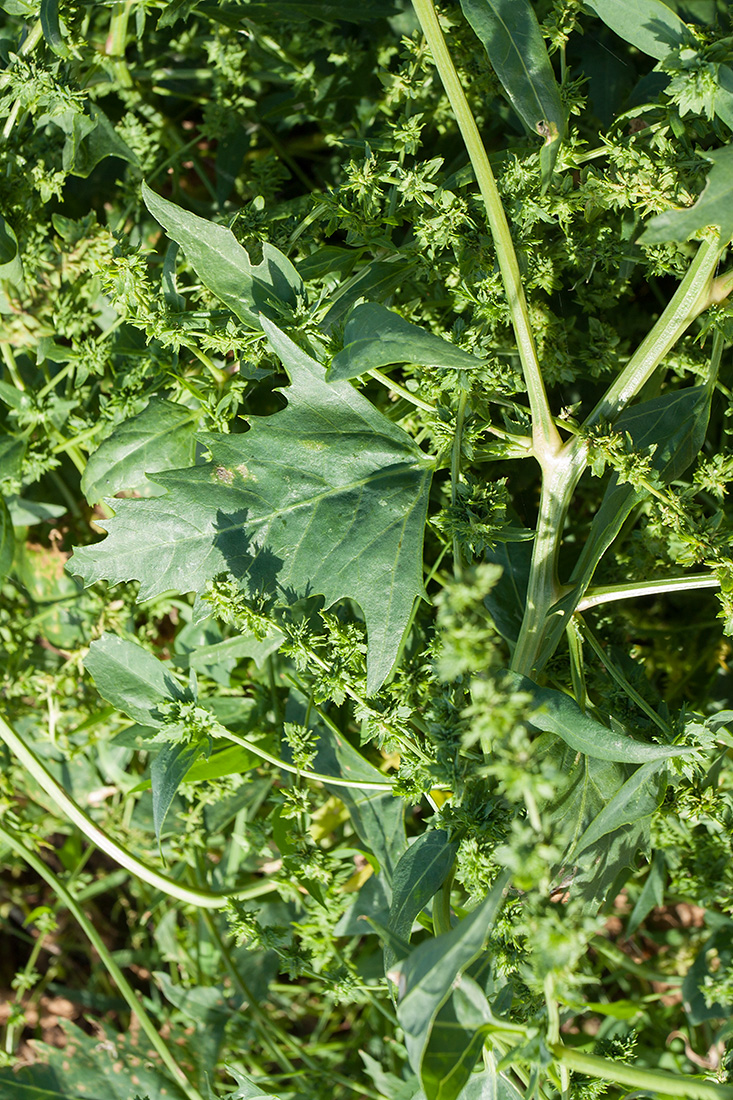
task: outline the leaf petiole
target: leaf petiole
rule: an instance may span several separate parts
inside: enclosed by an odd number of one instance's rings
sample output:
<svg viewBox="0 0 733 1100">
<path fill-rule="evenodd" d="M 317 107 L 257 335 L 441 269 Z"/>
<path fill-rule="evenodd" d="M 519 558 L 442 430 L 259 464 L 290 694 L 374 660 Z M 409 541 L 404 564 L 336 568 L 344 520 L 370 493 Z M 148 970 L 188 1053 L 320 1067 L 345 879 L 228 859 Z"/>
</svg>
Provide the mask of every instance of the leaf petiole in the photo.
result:
<svg viewBox="0 0 733 1100">
<path fill-rule="evenodd" d="M 714 589 L 720 587 L 720 581 L 713 574 L 696 576 L 685 576 L 674 578 L 664 578 L 657 580 L 638 583 L 634 582 L 620 585 L 600 586 L 588 589 L 587 593 L 579 602 L 576 611 L 581 612 L 606 603 L 647 596 L 686 591 L 692 591 L 704 589 Z"/>
</svg>

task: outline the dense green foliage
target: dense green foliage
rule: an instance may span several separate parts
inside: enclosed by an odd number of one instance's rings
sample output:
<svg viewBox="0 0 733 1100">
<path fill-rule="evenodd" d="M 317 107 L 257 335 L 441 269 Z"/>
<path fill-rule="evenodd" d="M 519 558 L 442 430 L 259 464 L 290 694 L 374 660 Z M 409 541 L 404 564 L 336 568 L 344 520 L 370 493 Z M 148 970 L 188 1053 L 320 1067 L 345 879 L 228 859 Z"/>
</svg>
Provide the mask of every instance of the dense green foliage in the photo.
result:
<svg viewBox="0 0 733 1100">
<path fill-rule="evenodd" d="M 442 0 L 365 0 L 352 6 L 320 0 L 2 0 L 0 24 L 0 753 L 4 1023 L 0 1097 L 144 1100 L 278 1097 L 282 1100 L 619 1100 L 623 1097 L 733 1098 L 733 712 L 732 393 L 733 81 L 733 20 L 726 0 Z M 17 1069 L 31 1009 L 49 992 L 79 1007 L 63 1050 L 37 1043 L 32 1063 Z"/>
</svg>

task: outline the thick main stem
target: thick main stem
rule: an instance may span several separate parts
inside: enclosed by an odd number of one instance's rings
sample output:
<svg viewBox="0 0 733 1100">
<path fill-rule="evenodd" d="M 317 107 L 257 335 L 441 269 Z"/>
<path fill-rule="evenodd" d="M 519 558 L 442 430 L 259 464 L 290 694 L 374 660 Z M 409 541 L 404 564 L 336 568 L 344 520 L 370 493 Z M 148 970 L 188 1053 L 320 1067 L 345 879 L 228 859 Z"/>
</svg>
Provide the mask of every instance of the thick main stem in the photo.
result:
<svg viewBox="0 0 733 1100">
<path fill-rule="evenodd" d="M 543 464 L 543 477 L 539 511 L 531 561 L 525 610 L 511 665 L 512 670 L 526 676 L 532 676 L 543 641 L 548 614 L 561 595 L 557 572 L 557 562 L 564 524 L 572 494 L 585 467 L 587 450 L 582 440 L 574 439 L 566 444 L 561 453 Z"/>
<path fill-rule="evenodd" d="M 517 259 L 508 224 L 487 154 L 441 30 L 432 0 L 411 0 L 453 111 L 467 150 L 486 209 L 504 287 L 506 292 L 532 414 L 534 443 L 538 452 L 554 453 L 560 450 L 561 440 L 551 413 L 539 365 Z"/>
<path fill-rule="evenodd" d="M 683 1097 L 687 1100 L 733 1100 L 733 1086 L 708 1082 L 686 1075 L 680 1075 L 630 1065 L 589 1054 L 555 1043 L 550 1048 L 556 1058 L 571 1070 L 627 1087 L 669 1096 Z"/>
</svg>

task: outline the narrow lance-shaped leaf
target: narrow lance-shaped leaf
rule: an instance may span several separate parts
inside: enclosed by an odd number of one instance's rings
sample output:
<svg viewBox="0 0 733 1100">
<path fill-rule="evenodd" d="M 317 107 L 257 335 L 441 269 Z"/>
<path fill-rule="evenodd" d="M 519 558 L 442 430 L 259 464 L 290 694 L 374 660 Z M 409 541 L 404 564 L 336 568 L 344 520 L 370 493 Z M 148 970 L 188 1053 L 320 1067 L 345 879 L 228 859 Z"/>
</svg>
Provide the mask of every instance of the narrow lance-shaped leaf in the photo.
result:
<svg viewBox="0 0 733 1100">
<path fill-rule="evenodd" d="M 702 194 L 692 207 L 664 212 L 652 218 L 639 239 L 641 244 L 653 244 L 669 241 L 685 241 L 695 233 L 710 225 L 719 226 L 722 244 L 733 237 L 733 143 L 721 149 L 701 152 L 703 156 L 714 163 L 709 173 Z"/>
<path fill-rule="evenodd" d="M 575 750 L 598 759 L 623 763 L 644 763 L 692 753 L 694 749 L 687 747 L 654 745 L 640 742 L 611 730 L 586 714 L 570 696 L 560 691 L 541 687 L 526 677 L 513 673 L 507 673 L 507 680 L 513 691 L 530 694 L 536 707 L 529 720 L 537 729 L 554 734 Z"/>
<path fill-rule="evenodd" d="M 393 895 L 388 922 L 389 929 L 409 943 L 413 922 L 444 882 L 451 869 L 458 847 L 457 843 L 449 842 L 446 832 L 442 830 L 435 830 L 423 834 L 408 848 L 397 865 L 392 886 Z M 397 960 L 390 948 L 386 946 L 384 954 L 385 971 L 389 970 Z"/>
<path fill-rule="evenodd" d="M 270 342 L 292 378 L 287 409 L 272 416 L 254 419 L 247 434 L 202 437 L 212 455 L 211 463 L 154 476 L 169 493 L 154 500 L 115 500 L 116 517 L 103 523 L 110 531 L 107 542 L 77 550 L 68 567 L 87 582 L 141 580 L 141 600 L 167 590 L 202 591 L 208 581 L 223 571 L 234 575 L 248 592 L 323 594 L 327 606 L 344 597 L 356 600 L 364 613 L 368 633 L 367 690 L 372 694 L 382 684 L 394 664 L 416 600 L 422 596 L 422 547 L 432 464 L 406 434 L 375 409 L 349 382 L 326 384 L 323 368 L 263 317 Z"/>
<path fill-rule="evenodd" d="M 405 1034 L 405 1042 L 410 1062 L 415 1072 L 420 1073 L 423 1057 L 435 1018 L 448 997 L 458 976 L 479 956 L 499 910 L 509 878 L 509 873 L 502 873 L 482 903 L 450 931 L 421 944 L 397 967 L 396 977 L 400 993 L 397 1015 Z"/>
<path fill-rule="evenodd" d="M 162 703 L 185 699 L 185 694 L 162 662 L 138 645 L 111 633 L 104 633 L 101 638 L 93 642 L 84 661 L 84 666 L 94 680 L 98 691 L 102 697 L 140 724 L 146 726 L 160 726 L 164 720 L 159 708 Z"/>
<path fill-rule="evenodd" d="M 7 282 L 19 287 L 23 281 L 23 268 L 16 235 L 12 227 L 0 213 L 0 282 Z"/>
<path fill-rule="evenodd" d="M 666 864 L 663 850 L 656 850 L 653 855 L 646 880 L 628 921 L 627 927 L 629 936 L 634 933 L 654 907 L 662 907 L 664 903 L 664 891 L 666 876 Z"/>
<path fill-rule="evenodd" d="M 650 817 L 659 804 L 663 788 L 660 784 L 660 773 L 665 766 L 665 761 L 651 761 L 637 769 L 587 827 L 571 854 L 571 858 L 578 856 L 584 851 L 612 832 L 623 826 L 637 822 L 644 817 Z"/>
<path fill-rule="evenodd" d="M 153 818 L 156 839 L 160 845 L 162 827 L 177 790 L 184 778 L 203 751 L 204 745 L 200 742 L 193 743 L 173 743 L 165 745 L 153 758 L 150 768 L 153 808 Z"/>
<path fill-rule="evenodd" d="M 12 568 L 14 556 L 14 530 L 11 516 L 4 497 L 0 495 L 0 585 Z"/>
<path fill-rule="evenodd" d="M 404 819 L 404 803 L 389 791 L 382 792 L 354 787 L 330 786 L 324 781 L 327 790 L 340 799 L 348 811 L 355 831 L 360 839 L 378 860 L 382 886 L 390 890 L 395 871 L 407 846 Z M 286 720 L 301 724 L 307 724 L 318 733 L 318 749 L 312 768 L 320 774 L 347 779 L 355 783 L 384 783 L 385 777 L 356 750 L 341 733 L 336 732 L 309 713 L 308 700 L 294 689 L 290 694 L 286 710 Z M 283 754 L 288 753 L 284 745 Z"/>
<path fill-rule="evenodd" d="M 41 0 L 39 15 L 44 38 L 52 50 L 58 57 L 66 58 L 71 55 L 62 34 L 58 8 L 60 0 Z"/>
<path fill-rule="evenodd" d="M 465 16 L 485 48 L 491 63 L 514 109 L 531 132 L 545 138 L 541 156 L 543 183 L 548 182 L 566 127 L 566 117 L 559 90 L 534 10 L 528 0 L 460 0 Z"/>
</svg>

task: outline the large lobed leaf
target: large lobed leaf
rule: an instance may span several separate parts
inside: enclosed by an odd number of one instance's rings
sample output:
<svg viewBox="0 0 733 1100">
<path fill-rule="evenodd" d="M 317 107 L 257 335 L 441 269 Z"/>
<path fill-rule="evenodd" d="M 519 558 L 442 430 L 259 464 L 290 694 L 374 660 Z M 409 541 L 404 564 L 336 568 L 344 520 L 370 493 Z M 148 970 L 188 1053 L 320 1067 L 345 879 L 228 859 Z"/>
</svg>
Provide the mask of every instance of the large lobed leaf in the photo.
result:
<svg viewBox="0 0 733 1100">
<path fill-rule="evenodd" d="M 113 583 L 135 579 L 141 582 L 140 599 L 169 590 L 202 592 L 209 580 L 223 571 L 233 574 L 250 593 L 275 590 L 324 595 L 328 607 L 341 598 L 355 599 L 364 613 L 368 633 L 367 690 L 376 692 L 393 667 L 415 600 L 422 596 L 422 545 L 432 465 L 410 438 L 381 414 L 347 382 L 326 384 L 323 368 L 263 317 L 261 322 L 292 380 L 285 411 L 254 421 L 248 434 L 202 437 L 213 457 L 208 464 L 155 475 L 155 480 L 169 492 L 153 500 L 114 500 L 117 515 L 103 524 L 111 531 L 105 542 L 75 551 L 69 567 L 88 584 L 103 579 Z"/>
<path fill-rule="evenodd" d="M 183 1092 L 172 1083 L 160 1064 L 159 1056 L 136 1040 L 131 1030 L 124 1034 L 118 1034 L 102 1021 L 97 1022 L 97 1033 L 91 1036 L 64 1020 L 59 1018 L 58 1025 L 66 1034 L 66 1044 L 62 1049 L 39 1042 L 33 1043 L 37 1061 L 22 1067 L 18 1073 L 10 1069 L 0 1069 L 0 1095 L 15 1100 L 133 1100 L 137 1097 L 153 1100 L 183 1100 Z"/>
</svg>

